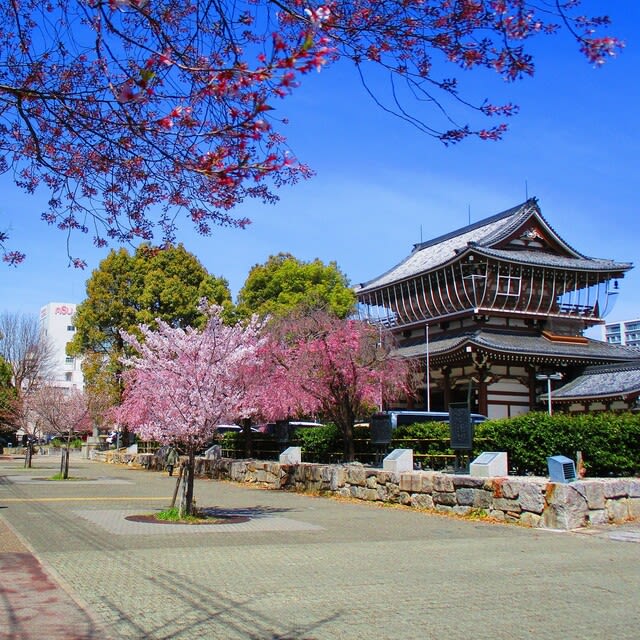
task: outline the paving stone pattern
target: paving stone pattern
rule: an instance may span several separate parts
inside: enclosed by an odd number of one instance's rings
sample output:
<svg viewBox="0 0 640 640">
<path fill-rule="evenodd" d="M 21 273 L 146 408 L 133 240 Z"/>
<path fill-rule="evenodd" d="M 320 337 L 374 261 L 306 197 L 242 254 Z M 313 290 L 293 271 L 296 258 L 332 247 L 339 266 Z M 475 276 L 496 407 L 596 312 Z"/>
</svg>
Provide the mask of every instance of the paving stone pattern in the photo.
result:
<svg viewBox="0 0 640 640">
<path fill-rule="evenodd" d="M 118 480 L 114 482 L 0 482 L 0 521 L 24 542 L 50 578 L 67 587 L 77 612 L 96 624 L 80 631 L 76 638 L 294 640 L 451 638 L 464 637 L 500 639 L 614 638 L 636 640 L 640 623 L 637 595 L 640 591 L 640 545 L 613 537 L 635 532 L 631 526 L 592 529 L 590 534 L 556 532 L 435 515 L 406 508 L 264 490 L 215 480 L 196 481 L 197 504 L 239 514 L 250 514 L 252 526 L 223 524 L 218 532 L 207 527 L 152 525 L 163 533 L 148 533 L 123 518 L 129 513 L 149 513 L 168 505 L 175 481 L 160 473 L 72 460 L 72 475 Z M 20 471 L 20 462 L 0 460 L 0 476 L 43 477 L 37 458 L 31 471 Z M 39 623 L 37 617 L 20 634 L 0 636 L 18 640 L 49 637 L 46 619 Z M 6 629 L 11 614 L 6 601 L 7 584 L 0 584 L 0 629 Z M 12 542 L 0 548 L 0 559 L 12 553 Z"/>
</svg>

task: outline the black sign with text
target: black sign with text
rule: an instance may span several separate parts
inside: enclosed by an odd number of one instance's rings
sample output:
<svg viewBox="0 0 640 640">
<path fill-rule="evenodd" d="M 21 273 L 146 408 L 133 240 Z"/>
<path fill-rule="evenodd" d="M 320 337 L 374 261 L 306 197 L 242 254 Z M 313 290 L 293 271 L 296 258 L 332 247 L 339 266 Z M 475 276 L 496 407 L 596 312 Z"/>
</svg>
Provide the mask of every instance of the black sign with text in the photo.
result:
<svg viewBox="0 0 640 640">
<path fill-rule="evenodd" d="M 473 427 L 470 410 L 467 403 L 450 403 L 449 408 L 450 442 L 451 449 L 456 450 L 473 450 Z"/>
</svg>

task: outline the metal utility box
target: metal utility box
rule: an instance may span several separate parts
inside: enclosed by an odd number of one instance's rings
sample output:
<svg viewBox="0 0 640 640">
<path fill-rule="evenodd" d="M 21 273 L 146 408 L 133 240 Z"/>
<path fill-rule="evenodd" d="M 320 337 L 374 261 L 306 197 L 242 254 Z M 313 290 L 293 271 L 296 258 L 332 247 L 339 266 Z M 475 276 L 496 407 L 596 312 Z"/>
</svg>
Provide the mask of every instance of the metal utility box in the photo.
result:
<svg viewBox="0 0 640 640">
<path fill-rule="evenodd" d="M 575 481 L 577 478 L 575 465 L 574 461 L 562 455 L 550 457 L 547 458 L 549 477 L 552 482 L 561 483 L 567 483 Z"/>
<path fill-rule="evenodd" d="M 503 477 L 508 475 L 508 460 L 506 452 L 484 452 L 471 462 L 469 470 L 470 475 L 482 477 Z"/>
<path fill-rule="evenodd" d="M 399 473 L 405 472 L 413 470 L 413 449 L 395 449 L 383 459 L 383 470 Z"/>
</svg>

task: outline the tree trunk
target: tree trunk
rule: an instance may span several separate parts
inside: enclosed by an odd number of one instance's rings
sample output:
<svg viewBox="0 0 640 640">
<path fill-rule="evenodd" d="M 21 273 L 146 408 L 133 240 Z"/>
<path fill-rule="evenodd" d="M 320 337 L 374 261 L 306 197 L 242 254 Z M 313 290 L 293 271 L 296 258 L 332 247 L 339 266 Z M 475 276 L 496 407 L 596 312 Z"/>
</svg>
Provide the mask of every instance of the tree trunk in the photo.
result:
<svg viewBox="0 0 640 640">
<path fill-rule="evenodd" d="M 352 462 L 355 458 L 355 451 L 353 427 L 353 421 L 341 425 L 343 437 L 343 454 L 346 462 Z"/>
<path fill-rule="evenodd" d="M 63 447 L 61 451 L 60 474 L 61 479 L 68 479 L 69 461 L 69 447 Z"/>
<path fill-rule="evenodd" d="M 194 502 L 193 497 L 194 481 L 195 451 L 193 447 L 190 447 L 188 454 L 188 458 L 185 469 L 186 475 L 186 479 L 183 479 L 183 491 L 180 503 L 180 517 L 191 515 L 195 515 L 194 510 Z"/>
<path fill-rule="evenodd" d="M 63 451 L 63 456 L 64 466 L 61 470 L 63 480 L 64 479 L 68 479 L 69 469 L 70 444 L 71 441 L 72 430 L 67 434 L 66 443 L 66 447 Z"/>
<path fill-rule="evenodd" d="M 183 478 L 184 476 L 184 464 L 180 463 L 179 466 L 178 476 L 175 487 L 170 507 L 172 510 L 175 506 L 176 501 L 179 488 L 182 482 L 183 487 L 184 485 Z"/>
<path fill-rule="evenodd" d="M 25 450 L 25 465 L 23 465 L 27 468 L 32 468 L 32 462 L 33 448 L 31 442 L 27 442 L 27 444 Z"/>
<path fill-rule="evenodd" d="M 251 427 L 251 420 L 247 418 L 242 420 L 242 424 L 244 444 L 244 452 L 245 458 L 249 458 L 253 457 L 253 441 Z"/>
</svg>

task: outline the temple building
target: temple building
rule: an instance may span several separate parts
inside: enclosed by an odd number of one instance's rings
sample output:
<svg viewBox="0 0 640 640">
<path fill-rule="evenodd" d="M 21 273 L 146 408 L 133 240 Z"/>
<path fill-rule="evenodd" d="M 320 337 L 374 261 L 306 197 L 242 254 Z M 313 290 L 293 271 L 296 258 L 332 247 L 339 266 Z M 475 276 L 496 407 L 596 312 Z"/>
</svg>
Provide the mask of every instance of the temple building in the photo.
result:
<svg viewBox="0 0 640 640">
<path fill-rule="evenodd" d="M 409 401 L 409 407 L 445 411 L 451 402 L 469 402 L 471 410 L 495 418 L 512 416 L 546 407 L 548 390 L 558 390 L 591 367 L 639 360 L 639 350 L 584 337 L 585 329 L 603 324 L 619 293 L 619 282 L 633 264 L 584 256 L 559 236 L 543 216 L 535 198 L 517 206 L 437 238 L 415 245 L 407 258 L 378 277 L 356 287 L 360 317 L 390 328 L 398 340 L 398 354 L 421 361 L 420 383 L 422 400 Z M 589 410 L 590 398 L 573 401 L 566 395 L 563 406 L 568 410 Z M 597 408 L 624 408 L 610 405 L 620 398 L 612 389 L 608 401 L 602 398 Z"/>
</svg>

